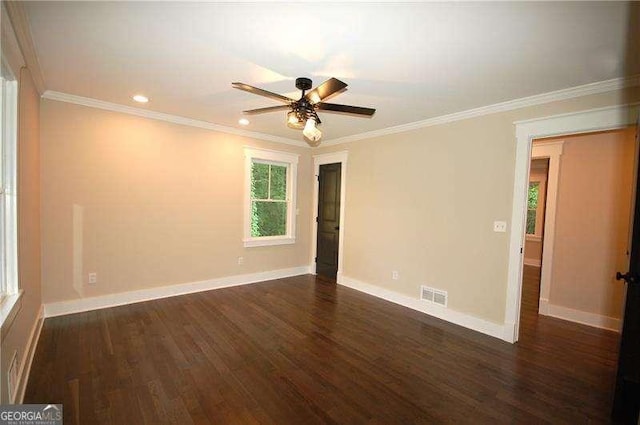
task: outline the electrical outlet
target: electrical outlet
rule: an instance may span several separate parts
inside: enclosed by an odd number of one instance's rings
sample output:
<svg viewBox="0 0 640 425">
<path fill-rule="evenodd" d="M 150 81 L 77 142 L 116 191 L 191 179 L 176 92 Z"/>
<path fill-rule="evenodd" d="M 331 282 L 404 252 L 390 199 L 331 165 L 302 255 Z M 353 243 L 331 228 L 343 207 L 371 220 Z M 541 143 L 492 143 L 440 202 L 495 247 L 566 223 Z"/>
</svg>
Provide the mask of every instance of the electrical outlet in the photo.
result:
<svg viewBox="0 0 640 425">
<path fill-rule="evenodd" d="M 88 274 L 88 284 L 93 285 L 93 284 L 97 284 L 97 273 L 93 272 Z"/>
<path fill-rule="evenodd" d="M 506 232 L 507 226 L 507 225 L 506 221 L 494 221 L 494 226 L 493 228 L 494 232 Z"/>
<path fill-rule="evenodd" d="M 240 256 L 237 261 L 238 265 L 243 265 L 244 263 L 244 257 Z"/>
<path fill-rule="evenodd" d="M 399 279 L 399 275 L 398 271 L 392 271 L 392 278 L 393 280 L 397 280 Z"/>
</svg>

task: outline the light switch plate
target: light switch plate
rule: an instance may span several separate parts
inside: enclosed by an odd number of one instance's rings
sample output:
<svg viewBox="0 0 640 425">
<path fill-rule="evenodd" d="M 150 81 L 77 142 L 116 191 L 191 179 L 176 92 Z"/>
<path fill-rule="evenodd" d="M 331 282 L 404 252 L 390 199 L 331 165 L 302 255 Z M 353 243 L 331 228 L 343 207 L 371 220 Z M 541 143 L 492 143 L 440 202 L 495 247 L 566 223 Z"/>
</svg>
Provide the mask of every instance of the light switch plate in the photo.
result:
<svg viewBox="0 0 640 425">
<path fill-rule="evenodd" d="M 506 221 L 494 221 L 494 227 L 493 225 L 494 232 L 506 232 L 507 226 L 507 225 Z"/>
</svg>

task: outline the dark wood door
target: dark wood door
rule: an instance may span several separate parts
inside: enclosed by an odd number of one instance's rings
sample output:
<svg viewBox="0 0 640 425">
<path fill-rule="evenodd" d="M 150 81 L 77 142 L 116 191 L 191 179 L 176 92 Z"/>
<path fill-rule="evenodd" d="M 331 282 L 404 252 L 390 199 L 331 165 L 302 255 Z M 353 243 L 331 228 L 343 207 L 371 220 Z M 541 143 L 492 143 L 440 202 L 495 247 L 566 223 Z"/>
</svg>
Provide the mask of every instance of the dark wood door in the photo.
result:
<svg viewBox="0 0 640 425">
<path fill-rule="evenodd" d="M 629 271 L 625 273 L 618 273 L 617 278 L 626 282 L 626 297 L 617 374 L 613 408 L 613 416 L 615 423 L 636 425 L 638 421 L 640 408 L 640 167 L 638 167 L 637 173 L 633 228 L 632 235 Z M 636 127 L 636 138 L 638 138 L 638 127 Z"/>
<path fill-rule="evenodd" d="M 319 167 L 318 184 L 318 206 L 317 219 L 318 225 L 317 236 L 316 273 L 331 279 L 336 279 L 338 264 L 338 252 L 340 225 L 340 200 L 341 178 L 341 163 L 322 165 Z"/>
</svg>

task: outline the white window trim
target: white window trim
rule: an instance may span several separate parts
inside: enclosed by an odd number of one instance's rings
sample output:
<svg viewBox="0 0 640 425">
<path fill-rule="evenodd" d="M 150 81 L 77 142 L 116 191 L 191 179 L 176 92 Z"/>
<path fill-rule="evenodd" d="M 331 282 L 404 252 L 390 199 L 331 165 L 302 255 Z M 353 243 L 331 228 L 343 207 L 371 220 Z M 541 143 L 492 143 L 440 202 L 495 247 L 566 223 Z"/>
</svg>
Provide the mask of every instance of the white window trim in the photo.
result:
<svg viewBox="0 0 640 425">
<path fill-rule="evenodd" d="M 19 287 L 18 276 L 18 249 L 17 228 L 18 224 L 17 207 L 17 190 L 18 186 L 17 177 L 17 113 L 18 83 L 3 64 L 2 74 L 12 78 L 8 80 L 0 76 L 2 87 L 0 94 L 2 105 L 0 111 L 3 126 L 1 126 L 3 142 L 2 156 L 0 159 L 3 163 L 1 168 L 3 175 L 0 181 L 0 195 L 3 199 L 0 203 L 0 213 L 3 217 L 1 225 L 5 225 L 0 233 L 0 266 L 3 271 L 0 284 L 0 326 L 5 329 L 9 327 L 21 305 L 22 292 Z"/>
<path fill-rule="evenodd" d="M 297 167 L 299 155 L 287 152 L 281 152 L 279 151 L 244 147 L 245 163 L 245 167 L 244 214 L 243 218 L 244 222 L 244 236 L 243 241 L 244 247 L 270 246 L 275 245 L 292 244 L 296 242 L 296 221 L 295 223 L 297 209 L 296 202 L 296 193 Z M 286 198 L 288 203 L 287 214 L 287 227 L 286 235 L 280 236 L 256 237 L 251 237 L 251 165 L 254 160 L 265 161 L 288 166 L 287 179 L 287 194 Z"/>
</svg>

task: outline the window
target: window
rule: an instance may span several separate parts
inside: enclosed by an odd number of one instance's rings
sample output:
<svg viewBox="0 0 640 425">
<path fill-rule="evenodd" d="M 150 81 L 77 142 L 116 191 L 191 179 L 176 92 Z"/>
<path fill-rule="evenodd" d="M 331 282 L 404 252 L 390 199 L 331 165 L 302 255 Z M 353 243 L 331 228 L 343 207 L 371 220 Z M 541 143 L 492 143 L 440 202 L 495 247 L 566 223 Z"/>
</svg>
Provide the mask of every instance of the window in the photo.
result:
<svg viewBox="0 0 640 425">
<path fill-rule="evenodd" d="M 527 209 L 526 230 L 527 235 L 537 235 L 536 228 L 539 195 L 540 193 L 540 182 L 529 182 Z"/>
<path fill-rule="evenodd" d="M 297 174 L 298 155 L 274 151 L 245 148 L 245 187 L 244 247 L 286 244 L 295 243 L 295 185 Z"/>
<path fill-rule="evenodd" d="M 0 177 L 0 299 L 18 293 L 17 256 L 17 181 L 16 177 L 17 159 L 16 137 L 17 117 L 17 83 L 3 65 L 0 80 Z"/>
</svg>

